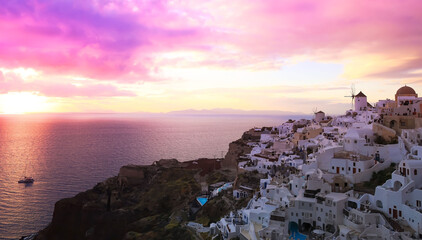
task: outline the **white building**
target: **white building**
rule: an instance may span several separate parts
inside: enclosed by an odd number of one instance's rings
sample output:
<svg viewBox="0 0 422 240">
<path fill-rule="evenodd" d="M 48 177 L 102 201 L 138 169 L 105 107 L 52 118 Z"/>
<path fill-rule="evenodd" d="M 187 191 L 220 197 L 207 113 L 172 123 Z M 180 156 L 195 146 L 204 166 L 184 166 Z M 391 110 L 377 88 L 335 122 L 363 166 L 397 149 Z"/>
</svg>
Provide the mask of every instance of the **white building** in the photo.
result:
<svg viewBox="0 0 422 240">
<path fill-rule="evenodd" d="M 422 147 L 414 147 L 406 159 L 401 162 L 393 173 L 391 179 L 387 180 L 385 184 L 376 188 L 376 192 L 372 199 L 372 204 L 374 208 L 385 213 L 388 216 L 394 219 L 401 220 L 407 223 L 418 235 L 422 233 L 422 165 L 421 154 Z"/>
</svg>

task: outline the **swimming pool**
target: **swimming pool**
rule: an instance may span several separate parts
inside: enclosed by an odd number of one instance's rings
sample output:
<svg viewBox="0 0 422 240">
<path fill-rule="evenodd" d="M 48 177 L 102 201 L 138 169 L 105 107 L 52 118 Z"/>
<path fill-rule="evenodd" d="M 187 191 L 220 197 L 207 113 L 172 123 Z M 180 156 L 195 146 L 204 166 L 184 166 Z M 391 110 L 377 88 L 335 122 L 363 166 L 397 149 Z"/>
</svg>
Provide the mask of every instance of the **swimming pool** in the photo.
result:
<svg viewBox="0 0 422 240">
<path fill-rule="evenodd" d="M 290 234 L 289 239 L 300 240 L 305 240 L 307 239 L 306 235 L 302 234 L 299 232 L 297 223 L 293 222 L 290 222 L 289 224 L 289 228 L 291 235 Z"/>
<path fill-rule="evenodd" d="M 208 200 L 209 199 L 205 198 L 198 197 L 197 200 L 200 204 L 202 206 L 208 201 Z"/>
</svg>

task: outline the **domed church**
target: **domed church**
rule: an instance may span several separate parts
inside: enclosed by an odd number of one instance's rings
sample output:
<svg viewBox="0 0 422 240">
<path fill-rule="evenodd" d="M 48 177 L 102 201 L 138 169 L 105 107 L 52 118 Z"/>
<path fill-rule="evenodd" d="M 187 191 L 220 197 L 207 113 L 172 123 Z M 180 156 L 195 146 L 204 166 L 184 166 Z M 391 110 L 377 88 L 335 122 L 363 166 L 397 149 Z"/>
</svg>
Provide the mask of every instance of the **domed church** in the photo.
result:
<svg viewBox="0 0 422 240">
<path fill-rule="evenodd" d="M 378 107 L 380 111 L 383 115 L 383 124 L 386 126 L 395 130 L 400 134 L 402 129 L 414 129 L 422 125 L 422 98 L 418 98 L 418 95 L 414 89 L 410 87 L 405 85 L 397 90 L 395 97 L 395 102 L 392 104 L 396 105 L 394 107 L 387 103 L 392 100 L 385 100 L 379 101 Z"/>
<path fill-rule="evenodd" d="M 418 95 L 413 88 L 410 87 L 405 85 L 405 86 L 402 87 L 398 89 L 395 95 L 396 106 L 399 106 L 413 104 L 413 101 L 417 99 L 418 97 Z"/>
</svg>

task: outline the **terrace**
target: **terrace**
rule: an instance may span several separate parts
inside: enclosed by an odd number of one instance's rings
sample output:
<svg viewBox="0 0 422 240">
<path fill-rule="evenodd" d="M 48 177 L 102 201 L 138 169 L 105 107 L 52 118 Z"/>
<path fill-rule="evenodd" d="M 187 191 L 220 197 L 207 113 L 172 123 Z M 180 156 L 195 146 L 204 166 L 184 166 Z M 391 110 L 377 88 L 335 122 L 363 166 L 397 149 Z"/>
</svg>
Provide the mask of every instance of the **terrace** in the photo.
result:
<svg viewBox="0 0 422 240">
<path fill-rule="evenodd" d="M 366 161 L 374 159 L 370 156 L 367 156 L 359 154 L 353 152 L 345 151 L 335 152 L 333 158 L 344 159 L 348 159 L 354 161 Z"/>
</svg>

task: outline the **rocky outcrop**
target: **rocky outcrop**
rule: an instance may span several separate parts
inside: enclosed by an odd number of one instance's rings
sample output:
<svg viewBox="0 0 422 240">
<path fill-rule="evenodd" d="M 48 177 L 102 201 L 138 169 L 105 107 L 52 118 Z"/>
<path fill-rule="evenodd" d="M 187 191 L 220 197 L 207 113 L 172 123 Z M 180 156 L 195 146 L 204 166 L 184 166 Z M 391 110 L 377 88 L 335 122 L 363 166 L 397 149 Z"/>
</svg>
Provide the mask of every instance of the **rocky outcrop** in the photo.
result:
<svg viewBox="0 0 422 240">
<path fill-rule="evenodd" d="M 176 159 L 162 159 L 158 161 L 153 164 L 159 167 L 168 168 L 175 168 L 182 167 L 182 164 L 184 164 L 180 162 Z"/>
<path fill-rule="evenodd" d="M 252 128 L 251 130 L 249 130 L 243 133 L 242 138 L 241 136 L 241 140 L 246 141 L 256 141 L 254 142 L 260 141 L 261 136 L 262 132 L 258 131 L 254 131 Z"/>
<path fill-rule="evenodd" d="M 256 142 L 260 141 L 261 135 L 262 133 L 258 131 L 255 131 L 252 129 L 243 133 L 241 139 L 239 139 L 229 144 L 229 149 L 225 157 L 221 163 L 221 167 L 224 169 L 235 170 L 237 170 L 238 164 L 240 157 L 251 152 L 252 149 L 253 148 L 246 144 L 249 142 Z"/>
<path fill-rule="evenodd" d="M 241 156 L 250 153 L 252 148 L 246 142 L 253 140 L 259 140 L 261 134 L 253 132 L 243 134 L 242 138 L 229 144 L 229 150 L 224 159 L 199 159 L 182 163 L 174 159 L 165 159 L 155 162 L 149 166 L 130 165 L 121 167 L 119 175 L 97 184 L 94 188 L 70 198 L 62 199 L 55 204 L 52 222 L 44 229 L 39 232 L 34 239 L 39 240 L 110 239 L 136 240 L 141 239 L 194 239 L 193 233 L 184 227 L 189 217 L 189 203 L 196 201 L 196 197 L 201 194 L 201 185 L 205 180 L 209 183 L 229 179 L 234 180 L 237 171 L 226 171 L 228 170 L 237 170 L 237 164 Z M 213 220 L 225 213 L 232 208 L 222 208 L 219 214 L 211 214 L 214 205 L 219 206 L 224 203 L 227 205 L 227 198 L 222 200 L 208 203 L 207 207 L 200 217 L 206 218 L 207 213 Z"/>
<path fill-rule="evenodd" d="M 229 144 L 229 149 L 224 159 L 221 163 L 221 167 L 224 169 L 228 169 L 235 170 L 237 169 L 238 163 L 240 156 L 250 153 L 252 149 L 253 148 L 246 144 L 248 142 L 242 139 L 233 142 Z"/>
<path fill-rule="evenodd" d="M 48 227 L 38 233 L 35 239 L 41 240 L 108 239 L 191 239 L 191 234 L 184 227 L 181 222 L 188 219 L 182 219 L 178 222 L 170 222 L 170 215 L 175 211 L 186 212 L 181 216 L 188 217 L 188 203 L 200 194 L 201 189 L 194 176 L 201 170 L 176 167 L 160 166 L 155 165 L 151 166 L 125 166 L 121 168 L 118 177 L 114 177 L 96 185 L 93 189 L 79 194 L 74 197 L 60 200 L 55 205 L 52 221 Z"/>
<path fill-rule="evenodd" d="M 129 166 L 125 166 L 121 167 L 119 172 L 118 179 L 120 185 L 126 184 L 127 185 L 134 185 L 141 184 L 145 181 L 145 177 L 146 173 L 145 174 L 146 169 L 145 167 L 134 165 L 127 165 Z"/>
</svg>

